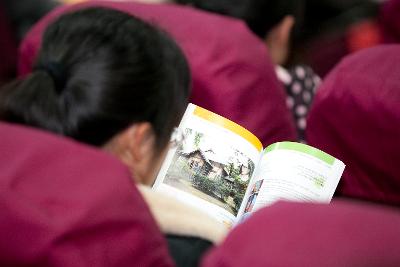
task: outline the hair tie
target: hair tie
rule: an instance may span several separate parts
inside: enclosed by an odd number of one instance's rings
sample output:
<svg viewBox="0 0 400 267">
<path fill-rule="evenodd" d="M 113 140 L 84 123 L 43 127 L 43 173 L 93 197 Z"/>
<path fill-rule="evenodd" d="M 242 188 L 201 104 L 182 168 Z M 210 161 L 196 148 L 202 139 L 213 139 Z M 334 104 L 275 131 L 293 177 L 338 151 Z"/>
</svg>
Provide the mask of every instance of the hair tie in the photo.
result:
<svg viewBox="0 0 400 267">
<path fill-rule="evenodd" d="M 65 70 L 62 66 L 62 65 L 56 62 L 50 62 L 46 64 L 41 64 L 36 67 L 35 70 L 41 70 L 47 72 L 50 76 L 54 82 L 57 93 L 61 93 L 66 85 L 67 79 L 66 75 Z"/>
</svg>

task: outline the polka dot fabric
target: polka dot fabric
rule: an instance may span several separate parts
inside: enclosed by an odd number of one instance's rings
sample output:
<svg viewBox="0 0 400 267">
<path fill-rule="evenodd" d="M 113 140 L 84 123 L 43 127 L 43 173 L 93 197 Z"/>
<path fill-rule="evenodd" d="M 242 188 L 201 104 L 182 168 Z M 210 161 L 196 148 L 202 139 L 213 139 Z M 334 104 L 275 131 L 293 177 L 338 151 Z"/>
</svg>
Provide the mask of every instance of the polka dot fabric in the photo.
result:
<svg viewBox="0 0 400 267">
<path fill-rule="evenodd" d="M 287 96 L 286 102 L 287 106 L 292 112 L 295 122 L 299 141 L 305 143 L 306 118 L 313 100 L 315 92 L 321 81 L 318 75 L 317 76 L 310 67 L 302 65 L 298 65 L 291 68 L 287 70 L 288 74 L 285 79 L 280 79 L 286 88 Z"/>
</svg>

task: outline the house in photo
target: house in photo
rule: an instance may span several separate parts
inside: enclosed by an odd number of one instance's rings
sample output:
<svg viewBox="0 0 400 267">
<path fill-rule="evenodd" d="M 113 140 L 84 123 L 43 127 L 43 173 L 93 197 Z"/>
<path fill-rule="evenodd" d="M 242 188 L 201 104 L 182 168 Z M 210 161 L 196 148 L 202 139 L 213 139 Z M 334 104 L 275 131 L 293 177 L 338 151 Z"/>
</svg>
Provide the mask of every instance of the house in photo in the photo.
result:
<svg viewBox="0 0 400 267">
<path fill-rule="evenodd" d="M 197 174 L 205 176 L 209 179 L 215 181 L 219 179 L 225 179 L 230 180 L 228 177 L 228 173 L 225 168 L 227 162 L 221 158 L 217 158 L 212 150 L 203 151 L 200 149 L 195 149 L 195 150 L 188 152 L 181 151 L 180 158 L 185 158 L 188 166 L 193 172 L 193 174 Z"/>
<path fill-rule="evenodd" d="M 191 170 L 192 170 L 193 174 L 197 174 L 206 176 L 210 171 L 212 167 L 210 163 L 207 159 L 203 152 L 199 149 L 189 152 L 185 152 L 181 151 L 180 154 L 180 159 L 184 159 Z"/>
</svg>

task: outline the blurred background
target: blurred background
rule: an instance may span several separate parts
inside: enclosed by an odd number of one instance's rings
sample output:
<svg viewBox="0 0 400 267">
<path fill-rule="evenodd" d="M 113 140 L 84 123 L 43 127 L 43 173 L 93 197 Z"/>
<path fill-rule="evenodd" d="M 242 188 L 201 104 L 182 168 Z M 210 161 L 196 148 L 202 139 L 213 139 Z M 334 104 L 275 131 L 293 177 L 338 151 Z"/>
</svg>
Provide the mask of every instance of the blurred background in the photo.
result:
<svg viewBox="0 0 400 267">
<path fill-rule="evenodd" d="M 310 66 L 322 79 L 342 57 L 352 52 L 383 43 L 391 43 L 400 41 L 400 0 L 298 0 L 302 9 L 301 15 L 296 20 L 296 25 L 291 43 L 291 49 L 285 64 L 286 68 L 296 64 L 305 64 Z M 72 0 L 59 1 L 53 0 L 3 0 L 0 5 L 0 84 L 5 83 L 16 76 L 16 62 L 18 46 L 31 26 L 47 13 L 59 5 L 76 3 L 82 1 Z M 143 2 L 159 2 L 163 0 L 139 0 Z M 236 4 L 232 0 L 232 5 Z"/>
</svg>

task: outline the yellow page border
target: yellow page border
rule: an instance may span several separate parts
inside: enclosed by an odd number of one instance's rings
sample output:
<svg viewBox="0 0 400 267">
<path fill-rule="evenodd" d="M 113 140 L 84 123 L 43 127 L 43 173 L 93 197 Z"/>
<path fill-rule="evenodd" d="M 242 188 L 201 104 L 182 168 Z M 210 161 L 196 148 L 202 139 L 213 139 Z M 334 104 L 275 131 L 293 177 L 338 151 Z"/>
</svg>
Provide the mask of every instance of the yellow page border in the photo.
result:
<svg viewBox="0 0 400 267">
<path fill-rule="evenodd" d="M 215 113 L 209 111 L 205 109 L 198 106 L 196 106 L 194 111 L 193 114 L 206 120 L 218 125 L 235 133 L 242 137 L 253 145 L 257 150 L 261 152 L 263 148 L 261 141 L 253 134 L 249 131 L 243 127 L 238 124 L 219 115 Z"/>
</svg>

